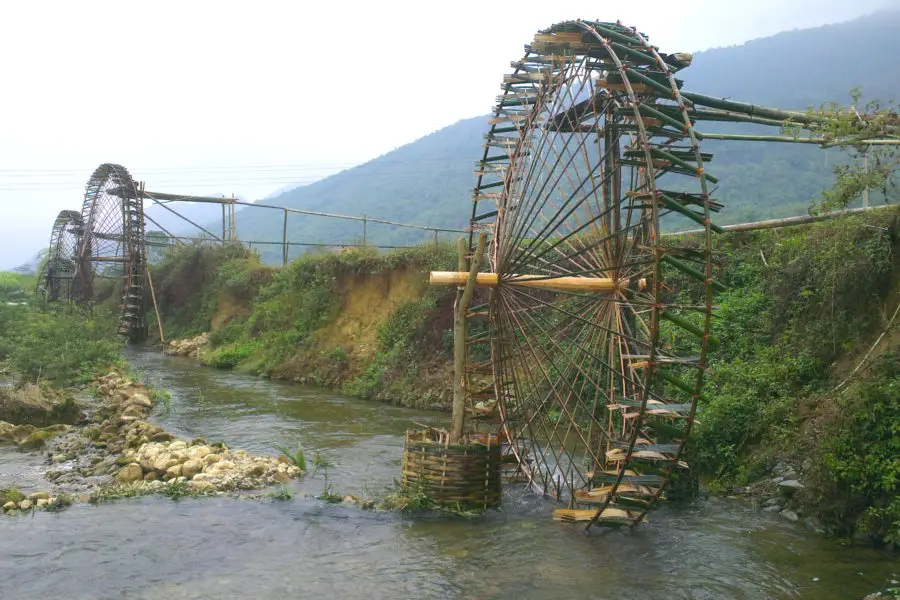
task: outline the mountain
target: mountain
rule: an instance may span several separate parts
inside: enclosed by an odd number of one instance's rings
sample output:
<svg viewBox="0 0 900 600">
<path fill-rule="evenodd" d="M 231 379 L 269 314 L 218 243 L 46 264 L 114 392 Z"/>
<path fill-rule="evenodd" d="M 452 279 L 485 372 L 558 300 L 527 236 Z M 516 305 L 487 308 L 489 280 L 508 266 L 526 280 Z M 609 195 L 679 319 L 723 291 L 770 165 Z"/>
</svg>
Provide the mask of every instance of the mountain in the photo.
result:
<svg viewBox="0 0 900 600">
<path fill-rule="evenodd" d="M 895 32 L 900 30 L 900 11 L 880 12 L 853 21 L 811 29 L 791 31 L 739 45 L 696 53 L 691 67 L 682 72 L 687 90 L 788 109 L 803 109 L 829 101 L 850 103 L 849 90 L 859 86 L 867 98 L 900 99 L 900 64 L 893 52 Z M 458 122 L 371 161 L 306 186 L 279 194 L 265 203 L 302 209 L 373 217 L 404 222 L 456 228 L 465 226 L 470 213 L 473 163 L 480 157 L 483 132 L 488 128 L 486 115 Z M 791 144 L 708 141 L 701 146 L 716 156 L 708 169 L 722 181 L 714 195 L 727 206 L 716 222 L 726 223 L 801 214 L 832 180 L 832 167 L 841 157 L 840 151 Z M 345 242 L 363 237 L 361 223 L 319 217 L 291 215 L 287 227 L 291 242 Z M 238 217 L 238 233 L 243 240 L 282 240 L 283 217 L 272 210 L 246 209 Z M 368 223 L 367 242 L 398 245 L 428 240 L 429 233 Z M 261 247 L 266 260 L 280 258 L 280 247 Z M 715 125 L 703 123 L 706 131 L 716 131 Z"/>
</svg>

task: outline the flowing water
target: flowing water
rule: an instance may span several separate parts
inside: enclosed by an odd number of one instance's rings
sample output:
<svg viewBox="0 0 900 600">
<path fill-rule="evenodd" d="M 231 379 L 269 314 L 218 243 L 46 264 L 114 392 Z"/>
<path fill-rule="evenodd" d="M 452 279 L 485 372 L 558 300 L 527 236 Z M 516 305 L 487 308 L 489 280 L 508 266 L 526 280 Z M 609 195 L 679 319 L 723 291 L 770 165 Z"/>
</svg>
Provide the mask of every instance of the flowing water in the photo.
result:
<svg viewBox="0 0 900 600">
<path fill-rule="evenodd" d="M 853 599 L 886 585 L 900 569 L 888 554 L 863 548 L 848 548 L 736 501 L 708 499 L 683 508 L 665 507 L 653 513 L 651 525 L 637 530 L 588 535 L 549 519 L 553 506 L 520 490 L 507 490 L 502 509 L 477 518 L 411 515 L 366 511 L 313 499 L 325 484 L 321 473 L 295 484 L 292 501 L 209 498 L 181 500 L 147 497 L 98 506 L 80 504 L 58 513 L 38 512 L 28 517 L 0 518 L 0 598 L 141 599 L 296 598 L 482 598 L 749 599 L 776 598 Z M 401 409 L 299 386 L 203 368 L 188 360 L 135 350 L 129 357 L 135 369 L 172 394 L 170 410 L 158 406 L 154 418 L 172 432 L 188 438 L 200 436 L 252 451 L 272 454 L 276 443 L 292 447 L 301 440 L 310 457 L 317 451 L 331 463 L 328 474 L 335 491 L 365 496 L 387 487 L 399 473 L 404 431 L 416 423 L 445 423 L 446 415 Z M 0 455 L 0 484 L 30 481 L 41 466 L 33 456 L 6 451 Z"/>
</svg>

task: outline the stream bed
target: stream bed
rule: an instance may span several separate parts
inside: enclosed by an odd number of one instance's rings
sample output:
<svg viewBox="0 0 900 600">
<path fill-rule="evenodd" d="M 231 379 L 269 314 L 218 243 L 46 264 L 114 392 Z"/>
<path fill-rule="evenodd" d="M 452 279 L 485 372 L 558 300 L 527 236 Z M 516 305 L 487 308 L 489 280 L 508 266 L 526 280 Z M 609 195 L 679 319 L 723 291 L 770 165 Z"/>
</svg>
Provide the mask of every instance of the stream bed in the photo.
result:
<svg viewBox="0 0 900 600">
<path fill-rule="evenodd" d="M 900 566 L 889 554 L 866 548 L 849 548 L 735 500 L 709 498 L 684 507 L 663 507 L 651 514 L 651 524 L 637 530 L 585 535 L 579 529 L 551 521 L 552 504 L 517 488 L 506 489 L 502 508 L 475 519 L 365 511 L 315 500 L 327 483 L 321 472 L 290 485 L 292 500 L 217 498 L 173 500 L 148 496 L 99 506 L 79 504 L 57 513 L 37 512 L 30 516 L 0 518 L 0 599 L 37 598 L 97 599 L 332 598 L 472 598 L 759 599 L 763 598 L 858 599 L 895 579 Z M 398 408 L 297 385 L 204 368 L 193 361 L 132 348 L 127 359 L 153 385 L 171 392 L 170 406 L 158 405 L 152 419 L 174 434 L 188 438 L 199 436 L 257 453 L 276 454 L 275 443 L 293 448 L 302 441 L 309 463 L 317 452 L 329 462 L 327 481 L 338 494 L 376 495 L 399 477 L 404 430 L 423 424 L 445 425 L 448 415 Z M 0 485 L 15 482 L 27 489 L 41 472 L 40 459 L 4 448 L 0 453 Z"/>
</svg>

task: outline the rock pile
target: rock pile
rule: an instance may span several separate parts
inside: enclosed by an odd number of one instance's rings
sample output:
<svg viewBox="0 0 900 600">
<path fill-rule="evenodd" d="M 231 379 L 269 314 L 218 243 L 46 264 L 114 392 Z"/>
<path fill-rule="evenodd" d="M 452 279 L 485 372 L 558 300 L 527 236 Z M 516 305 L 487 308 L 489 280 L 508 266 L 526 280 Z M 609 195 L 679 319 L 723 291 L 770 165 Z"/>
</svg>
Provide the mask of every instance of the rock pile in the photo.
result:
<svg viewBox="0 0 900 600">
<path fill-rule="evenodd" d="M 179 356 L 184 356 L 192 358 L 199 358 L 200 352 L 209 342 L 209 333 L 203 333 L 193 338 L 189 338 L 170 341 L 165 351 L 166 355 Z"/>
<path fill-rule="evenodd" d="M 240 490 L 255 489 L 278 483 L 284 483 L 301 474 L 301 470 L 282 458 L 276 459 L 268 457 L 253 456 L 242 450 L 230 450 L 201 443 L 189 444 L 183 441 L 153 442 L 144 444 L 136 450 L 128 450 L 123 458 L 129 462 L 118 471 L 116 478 L 120 483 L 129 483 L 141 480 L 188 481 L 193 489 Z"/>
<path fill-rule="evenodd" d="M 192 490 L 205 493 L 255 489 L 288 481 L 303 473 L 286 459 L 252 455 L 242 450 L 229 450 L 222 444 L 211 444 L 199 438 L 189 442 L 177 438 L 147 420 L 154 405 L 153 394 L 144 386 L 115 371 L 93 381 L 101 402 L 91 411 L 89 425 L 82 427 L 55 426 L 43 429 L 0 422 L 0 441 L 9 440 L 24 446 L 31 440 L 40 438 L 41 443 L 53 436 L 59 436 L 47 444 L 46 451 L 51 468 L 45 475 L 58 489 L 77 494 L 94 491 L 101 494 L 122 485 L 140 488 L 149 492 L 162 491 L 172 483 L 185 484 Z M 40 498 L 18 498 L 0 503 L 4 513 L 54 505 L 49 492 Z"/>
</svg>

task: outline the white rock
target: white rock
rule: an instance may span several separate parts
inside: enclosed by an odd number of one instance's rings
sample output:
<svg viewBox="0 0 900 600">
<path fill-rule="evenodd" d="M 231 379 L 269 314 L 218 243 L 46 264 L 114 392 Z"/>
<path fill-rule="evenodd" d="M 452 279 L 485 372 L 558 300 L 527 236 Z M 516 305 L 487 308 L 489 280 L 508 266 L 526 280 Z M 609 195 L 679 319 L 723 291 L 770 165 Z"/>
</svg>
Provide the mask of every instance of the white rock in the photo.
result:
<svg viewBox="0 0 900 600">
<path fill-rule="evenodd" d="M 151 400 L 145 394 L 137 393 L 132 395 L 126 400 L 126 404 L 131 404 L 141 406 L 147 408 L 151 408 L 152 404 Z"/>
<path fill-rule="evenodd" d="M 803 489 L 805 486 L 800 482 L 796 480 L 790 479 L 778 483 L 779 488 L 790 490 L 794 490 Z"/>
<path fill-rule="evenodd" d="M 33 504 L 30 500 L 26 499 L 21 501 L 18 505 L 19 509 L 24 510 L 28 510 L 32 508 Z"/>
<path fill-rule="evenodd" d="M 11 501 L 7 502 L 3 505 L 3 510 L 6 511 L 14 510 L 18 508 L 18 506 L 15 502 Z"/>
<path fill-rule="evenodd" d="M 790 521 L 795 522 L 799 521 L 799 517 L 796 512 L 792 511 L 788 509 L 781 511 L 781 516 Z"/>
<path fill-rule="evenodd" d="M 193 477 L 196 474 L 202 471 L 204 466 L 203 462 L 199 459 L 194 458 L 189 460 L 182 465 L 182 471 L 183 475 L 189 479 Z"/>
<path fill-rule="evenodd" d="M 37 500 L 37 506 L 45 506 L 50 504 L 50 500 L 42 498 L 42 499 Z"/>
</svg>

